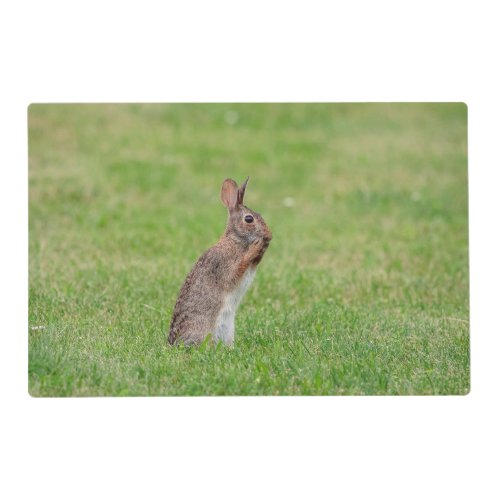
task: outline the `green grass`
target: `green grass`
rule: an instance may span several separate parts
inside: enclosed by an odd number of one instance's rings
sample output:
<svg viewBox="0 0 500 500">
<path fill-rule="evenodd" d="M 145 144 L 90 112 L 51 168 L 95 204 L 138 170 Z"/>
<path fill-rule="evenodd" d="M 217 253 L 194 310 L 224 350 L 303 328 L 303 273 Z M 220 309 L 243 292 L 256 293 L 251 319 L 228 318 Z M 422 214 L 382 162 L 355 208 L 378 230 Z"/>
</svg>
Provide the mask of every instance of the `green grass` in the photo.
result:
<svg viewBox="0 0 500 500">
<path fill-rule="evenodd" d="M 467 170 L 467 111 L 463 104 L 296 104 L 198 105 L 32 105 L 29 109 L 29 390 L 32 396 L 159 395 L 466 394 L 469 389 Z M 220 185 L 226 176 L 241 181 L 250 174 L 246 200 L 250 207 L 262 213 L 275 237 L 238 312 L 234 347 L 170 348 L 166 343 L 170 317 L 180 285 L 197 257 L 217 240 L 224 228 L 226 215 L 219 198 Z"/>
</svg>

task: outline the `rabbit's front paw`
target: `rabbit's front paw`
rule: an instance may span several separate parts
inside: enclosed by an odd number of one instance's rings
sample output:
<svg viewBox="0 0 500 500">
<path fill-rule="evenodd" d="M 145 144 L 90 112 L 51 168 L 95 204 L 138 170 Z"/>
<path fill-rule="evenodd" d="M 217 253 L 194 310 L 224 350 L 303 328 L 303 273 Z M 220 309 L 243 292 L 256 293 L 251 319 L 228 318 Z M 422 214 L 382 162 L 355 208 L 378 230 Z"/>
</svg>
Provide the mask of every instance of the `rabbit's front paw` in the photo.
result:
<svg viewBox="0 0 500 500">
<path fill-rule="evenodd" d="M 249 260 L 252 260 L 258 257 L 264 249 L 265 243 L 262 239 L 255 239 L 250 245 L 248 250 L 248 254 Z"/>
</svg>

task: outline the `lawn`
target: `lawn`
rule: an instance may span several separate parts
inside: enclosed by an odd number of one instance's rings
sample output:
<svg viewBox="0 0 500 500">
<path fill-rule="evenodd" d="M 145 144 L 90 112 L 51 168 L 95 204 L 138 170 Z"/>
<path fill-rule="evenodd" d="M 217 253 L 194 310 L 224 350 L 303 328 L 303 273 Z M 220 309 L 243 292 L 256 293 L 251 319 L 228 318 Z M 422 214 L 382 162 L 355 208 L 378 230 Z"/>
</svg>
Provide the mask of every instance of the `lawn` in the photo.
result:
<svg viewBox="0 0 500 500">
<path fill-rule="evenodd" d="M 462 103 L 441 104 L 320 104 L 30 105 L 29 110 L 29 393 L 34 396 L 445 394 L 466 394 L 469 390 L 468 214 L 467 193 L 467 109 Z M 197 257 L 220 238 L 227 216 L 219 197 L 221 182 L 228 176 L 240 182 L 250 175 L 245 204 L 262 214 L 275 235 L 238 313 L 234 348 L 206 344 L 199 348 L 172 348 L 166 344 L 170 318 L 179 288 Z"/>
</svg>

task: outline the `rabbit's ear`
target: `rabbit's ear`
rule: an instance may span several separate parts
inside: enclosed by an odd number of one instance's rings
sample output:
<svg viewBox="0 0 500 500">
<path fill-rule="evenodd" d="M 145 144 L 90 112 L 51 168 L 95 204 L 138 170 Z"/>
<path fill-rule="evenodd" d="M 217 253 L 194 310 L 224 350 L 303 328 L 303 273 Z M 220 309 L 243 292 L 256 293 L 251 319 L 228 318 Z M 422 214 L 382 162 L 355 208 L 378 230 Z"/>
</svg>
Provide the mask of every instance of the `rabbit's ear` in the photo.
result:
<svg viewBox="0 0 500 500">
<path fill-rule="evenodd" d="M 238 203 L 239 205 L 243 205 L 243 201 L 246 188 L 249 178 L 248 176 L 247 178 L 241 186 L 239 187 L 238 192 Z"/>
<path fill-rule="evenodd" d="M 221 190 L 221 199 L 225 206 L 229 209 L 234 209 L 238 205 L 238 201 L 239 195 L 238 187 L 235 181 L 231 179 L 226 179 L 223 183 Z"/>
</svg>

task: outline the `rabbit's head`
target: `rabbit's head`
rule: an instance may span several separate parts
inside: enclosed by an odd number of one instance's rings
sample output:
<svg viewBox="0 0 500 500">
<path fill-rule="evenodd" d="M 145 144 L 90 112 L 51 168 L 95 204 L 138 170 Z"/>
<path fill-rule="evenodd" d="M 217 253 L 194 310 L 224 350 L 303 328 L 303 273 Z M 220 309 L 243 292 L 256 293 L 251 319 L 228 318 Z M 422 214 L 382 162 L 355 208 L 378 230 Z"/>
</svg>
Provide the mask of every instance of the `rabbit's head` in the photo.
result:
<svg viewBox="0 0 500 500">
<path fill-rule="evenodd" d="M 265 222 L 260 214 L 243 205 L 244 196 L 248 181 L 248 177 L 239 188 L 234 180 L 230 179 L 226 179 L 222 185 L 221 194 L 222 201 L 228 209 L 228 221 L 225 236 L 235 239 L 245 245 L 247 245 L 258 239 L 262 239 L 268 245 L 272 238 L 272 234 Z"/>
</svg>

